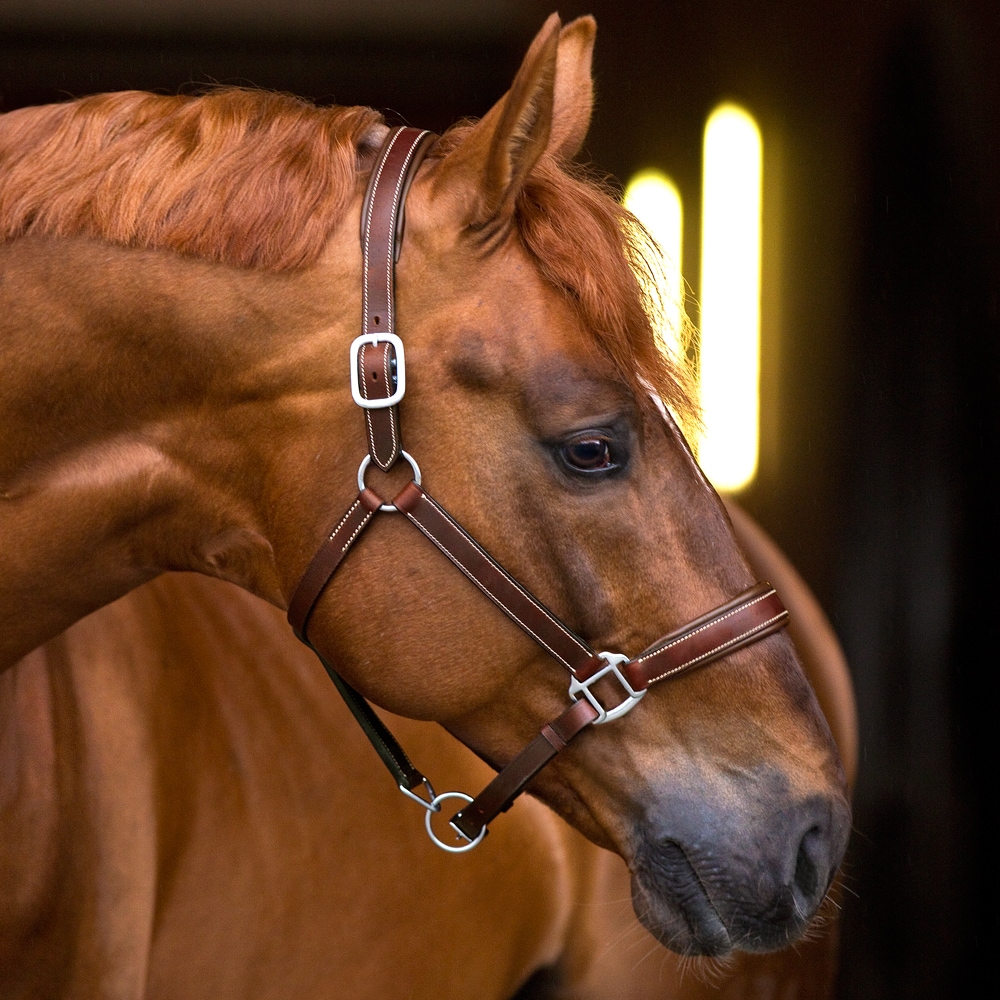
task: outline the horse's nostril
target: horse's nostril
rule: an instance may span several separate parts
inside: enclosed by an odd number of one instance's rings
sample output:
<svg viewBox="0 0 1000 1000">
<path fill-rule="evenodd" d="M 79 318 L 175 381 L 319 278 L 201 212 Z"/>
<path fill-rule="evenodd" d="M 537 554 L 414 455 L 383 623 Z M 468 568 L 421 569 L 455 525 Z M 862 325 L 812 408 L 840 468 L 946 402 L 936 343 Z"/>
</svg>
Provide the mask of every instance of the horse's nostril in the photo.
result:
<svg viewBox="0 0 1000 1000">
<path fill-rule="evenodd" d="M 820 873 L 817 864 L 826 852 L 826 843 L 821 828 L 813 825 L 804 835 L 799 845 L 796 861 L 794 877 L 794 885 L 806 900 L 812 901 L 820 888 Z"/>
</svg>

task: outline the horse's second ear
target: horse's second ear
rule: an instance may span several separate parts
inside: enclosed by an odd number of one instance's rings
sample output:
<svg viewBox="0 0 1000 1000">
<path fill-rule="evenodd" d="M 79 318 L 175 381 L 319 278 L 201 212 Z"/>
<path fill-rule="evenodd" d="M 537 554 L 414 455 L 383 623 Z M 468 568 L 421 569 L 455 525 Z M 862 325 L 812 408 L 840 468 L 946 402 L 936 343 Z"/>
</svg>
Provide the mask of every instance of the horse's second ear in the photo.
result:
<svg viewBox="0 0 1000 1000">
<path fill-rule="evenodd" d="M 543 153 L 569 158 L 578 150 L 589 124 L 592 96 L 590 69 L 595 26 L 592 17 L 581 18 L 562 29 L 558 15 L 552 14 L 532 43 L 509 91 L 463 139 L 442 164 L 439 184 L 450 186 L 463 180 L 475 192 L 474 203 L 466 208 L 467 223 L 481 223 L 510 211 L 522 183 Z"/>
</svg>

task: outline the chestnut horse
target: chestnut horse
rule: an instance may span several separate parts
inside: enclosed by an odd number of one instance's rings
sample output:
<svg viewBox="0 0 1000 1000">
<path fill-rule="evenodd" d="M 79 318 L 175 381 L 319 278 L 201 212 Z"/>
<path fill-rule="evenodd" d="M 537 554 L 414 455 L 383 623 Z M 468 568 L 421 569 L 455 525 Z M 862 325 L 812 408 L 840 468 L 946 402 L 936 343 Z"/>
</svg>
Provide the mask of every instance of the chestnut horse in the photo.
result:
<svg viewBox="0 0 1000 1000">
<path fill-rule="evenodd" d="M 315 551 L 354 496 L 357 462 L 368 446 L 351 397 L 347 355 L 362 307 L 358 222 L 368 175 L 388 130 L 370 109 L 319 109 L 280 96 L 226 90 L 195 99 L 117 93 L 0 118 L 0 538 L 0 668 L 12 668 L 3 685 L 0 973 L 4 996 L 509 996 L 540 970 L 551 969 L 550 993 L 581 996 L 593 954 L 630 944 L 573 934 L 622 902 L 621 870 L 604 880 L 592 847 L 534 801 L 520 802 L 470 858 L 444 856 L 412 836 L 413 804 L 369 777 L 372 753 L 347 727 L 306 647 L 296 648 L 255 599 L 161 573 L 184 569 L 229 580 L 284 611 Z M 570 164 L 590 121 L 592 20 L 561 26 L 554 15 L 535 39 L 509 92 L 479 124 L 454 127 L 431 148 L 410 188 L 395 290 L 408 359 L 404 436 L 434 492 L 477 538 L 587 644 L 632 652 L 732 599 L 755 581 L 724 508 L 695 465 L 667 410 L 690 413 L 682 376 L 657 351 L 636 271 L 644 259 L 641 235 L 616 203 Z M 841 861 L 850 825 L 845 775 L 827 724 L 786 632 L 776 632 L 704 668 L 655 687 L 626 719 L 588 728 L 532 782 L 531 791 L 591 842 L 625 859 L 637 916 L 655 938 L 683 956 L 762 953 L 792 945 L 813 922 Z M 460 788 L 485 781 L 566 705 L 565 674 L 399 516 L 384 516 L 359 542 L 311 610 L 309 640 L 351 686 L 392 714 L 440 723 L 486 764 L 419 722 L 396 723 Z M 406 482 L 393 472 L 371 479 L 385 496 Z"/>
</svg>

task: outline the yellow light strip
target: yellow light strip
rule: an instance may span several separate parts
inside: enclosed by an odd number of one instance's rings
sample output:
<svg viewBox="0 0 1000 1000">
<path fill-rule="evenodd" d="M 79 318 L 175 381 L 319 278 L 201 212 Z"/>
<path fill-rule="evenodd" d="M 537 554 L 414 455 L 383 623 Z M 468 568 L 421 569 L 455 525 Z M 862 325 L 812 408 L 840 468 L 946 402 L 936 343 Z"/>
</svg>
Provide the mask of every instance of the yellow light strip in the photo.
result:
<svg viewBox="0 0 1000 1000">
<path fill-rule="evenodd" d="M 663 254 L 663 287 L 658 290 L 663 309 L 657 333 L 662 349 L 678 359 L 684 359 L 683 325 L 684 313 L 684 289 L 681 268 L 683 218 L 680 195 L 672 181 L 660 171 L 651 169 L 636 173 L 625 189 L 624 204 L 639 220 L 658 244 Z"/>
<path fill-rule="evenodd" d="M 697 447 L 699 461 L 707 476 L 719 490 L 735 491 L 747 486 L 757 471 L 759 431 L 760 284 L 762 176 L 762 145 L 760 132 L 753 118 L 736 105 L 722 104 L 710 115 L 704 134 L 701 266 L 699 378 L 704 430 Z"/>
</svg>

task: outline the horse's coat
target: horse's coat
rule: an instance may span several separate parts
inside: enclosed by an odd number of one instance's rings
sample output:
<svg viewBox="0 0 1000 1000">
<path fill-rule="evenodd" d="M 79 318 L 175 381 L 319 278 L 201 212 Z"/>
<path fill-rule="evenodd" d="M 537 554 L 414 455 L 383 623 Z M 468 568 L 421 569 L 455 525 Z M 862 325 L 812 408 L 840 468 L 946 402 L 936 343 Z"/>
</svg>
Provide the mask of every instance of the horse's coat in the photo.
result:
<svg viewBox="0 0 1000 1000">
<path fill-rule="evenodd" d="M 348 995 L 390 996 L 406 970 L 414 995 L 508 996 L 535 971 L 552 965 L 584 995 L 589 952 L 574 931 L 602 884 L 593 849 L 534 802 L 503 818 L 473 863 L 430 854 L 411 837 L 414 806 L 400 796 L 330 803 L 330 769 L 361 776 L 371 751 L 347 728 L 306 649 L 291 650 L 251 599 L 157 577 L 178 568 L 226 578 L 283 609 L 306 562 L 350 498 L 365 439 L 348 390 L 347 350 L 360 316 L 359 214 L 366 169 L 384 128 L 369 111 L 329 112 L 335 152 L 317 157 L 310 122 L 327 143 L 322 111 L 240 93 L 189 102 L 128 96 L 0 117 L 0 376 L 0 667 L 18 666 L 4 678 L 2 795 L 6 873 L 16 888 L 0 902 L 0 957 L 11 995 L 320 995 L 329 990 L 328 922 L 339 914 L 337 949 Z M 647 390 L 684 412 L 684 376 L 657 352 L 636 276 L 641 246 L 622 209 L 568 166 L 589 121 L 591 19 L 561 27 L 554 15 L 536 38 L 509 92 L 480 123 L 451 130 L 424 163 L 411 189 L 397 282 L 398 328 L 407 342 L 406 449 L 416 455 L 433 490 L 491 552 L 596 648 L 631 652 L 730 598 L 754 581 L 723 508 Z M 769 951 L 798 939 L 822 901 L 844 850 L 850 820 L 843 772 L 829 731 L 787 636 L 777 634 L 647 696 L 625 721 L 587 732 L 534 782 L 533 791 L 592 841 L 626 859 L 638 916 L 661 941 L 686 954 Z M 437 721 L 490 764 L 503 764 L 565 703 L 566 677 L 419 537 L 388 517 L 359 542 L 311 615 L 310 637 L 352 685 L 390 712 Z M 410 723 L 421 744 L 465 785 L 481 785 L 486 767 L 443 735 Z M 582 440 L 606 450 L 607 464 L 592 475 L 573 467 L 567 449 Z M 271 157 L 259 177 L 246 157 L 259 136 Z M 389 876 L 397 907 L 374 926 Z M 198 184 L 208 178 L 219 208 L 211 217 Z M 142 164 L 143 183 L 127 179 L 129 160 Z"/>
</svg>

